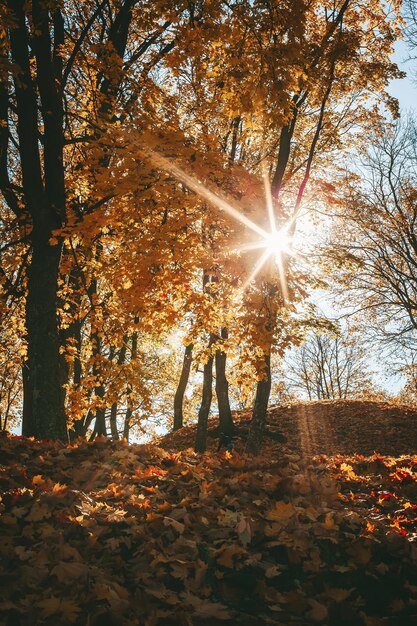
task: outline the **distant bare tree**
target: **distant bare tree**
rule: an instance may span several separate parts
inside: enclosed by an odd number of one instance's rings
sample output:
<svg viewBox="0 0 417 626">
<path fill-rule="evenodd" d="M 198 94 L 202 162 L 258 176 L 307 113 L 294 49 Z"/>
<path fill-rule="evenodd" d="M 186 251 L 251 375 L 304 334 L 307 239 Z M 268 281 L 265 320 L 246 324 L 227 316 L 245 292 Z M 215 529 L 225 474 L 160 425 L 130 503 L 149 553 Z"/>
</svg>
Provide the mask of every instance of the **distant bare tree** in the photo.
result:
<svg viewBox="0 0 417 626">
<path fill-rule="evenodd" d="M 404 0 L 403 9 L 404 16 L 406 21 L 406 28 L 404 29 L 405 35 L 405 40 L 408 45 L 409 50 L 411 58 L 414 59 L 417 57 L 417 0 Z M 414 73 L 414 77 L 417 78 L 416 73 Z"/>
<path fill-rule="evenodd" d="M 290 388 L 295 392 L 307 396 L 309 400 L 334 399 L 343 399 L 363 396 L 370 391 L 372 385 L 367 356 L 365 348 L 361 345 L 359 335 L 336 336 L 328 334 L 317 334 L 312 332 L 297 351 L 289 367 L 287 378 Z"/>
<path fill-rule="evenodd" d="M 345 199 L 345 207 L 333 252 L 344 261 L 340 276 L 346 304 L 351 304 L 357 311 L 366 312 L 379 337 L 388 340 L 394 340 L 405 347 L 416 339 L 417 325 L 417 131 L 413 120 L 398 123 L 374 138 L 374 143 L 363 162 L 360 175 L 355 178 Z"/>
</svg>

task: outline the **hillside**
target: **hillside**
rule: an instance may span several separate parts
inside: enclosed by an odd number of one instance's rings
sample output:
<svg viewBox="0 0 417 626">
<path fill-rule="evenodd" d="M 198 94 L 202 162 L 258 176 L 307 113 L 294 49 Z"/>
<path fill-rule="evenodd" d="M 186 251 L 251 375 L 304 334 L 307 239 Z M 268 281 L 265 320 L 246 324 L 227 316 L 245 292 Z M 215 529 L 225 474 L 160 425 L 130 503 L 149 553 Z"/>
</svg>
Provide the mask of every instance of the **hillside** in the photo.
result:
<svg viewBox="0 0 417 626">
<path fill-rule="evenodd" d="M 283 447 L 289 451 L 303 456 L 345 454 L 372 454 L 376 451 L 382 454 L 394 455 L 417 453 L 417 411 L 407 406 L 400 406 L 388 403 L 356 400 L 327 400 L 323 401 L 301 402 L 280 406 L 271 407 L 268 414 L 268 428 L 271 436 L 265 437 L 265 448 L 278 448 L 282 451 Z M 188 426 L 175 433 L 170 434 L 160 439 L 158 443 L 166 449 L 181 450 L 194 445 L 195 426 Z M 250 412 L 238 412 L 234 417 L 241 431 L 235 442 L 237 449 L 242 450 L 250 419 Z M 209 423 L 208 449 L 217 449 L 216 432 L 217 420 L 213 417 Z M 283 433 L 287 439 L 287 444 L 283 446 L 274 442 L 273 435 L 276 431 Z"/>
<path fill-rule="evenodd" d="M 264 454 L 251 458 L 238 451 L 244 443 L 237 441 L 236 451 L 197 455 L 187 449 L 172 452 L 153 445 L 139 446 L 99 439 L 93 443 L 80 442 L 71 445 L 0 435 L 0 624 L 6 626 L 119 626 L 315 626 L 411 626 L 417 624 L 417 455 L 412 454 L 415 412 L 371 403 L 317 403 L 272 409 L 270 432 L 280 428 L 289 436 L 285 447 L 269 437 Z M 160 441 L 166 448 L 187 447 L 193 439 L 192 427 Z M 300 455 L 304 426 L 309 434 L 309 449 Z M 326 457 L 331 441 L 337 443 L 336 455 Z M 404 456 L 386 454 L 398 444 L 398 451 L 409 452 Z M 322 452 L 314 460 L 307 452 Z M 243 433 L 247 415 L 239 423 Z M 372 451 L 370 457 L 355 453 Z M 298 424 L 288 418 L 299 415 Z M 360 426 L 367 423 L 361 439 Z"/>
</svg>

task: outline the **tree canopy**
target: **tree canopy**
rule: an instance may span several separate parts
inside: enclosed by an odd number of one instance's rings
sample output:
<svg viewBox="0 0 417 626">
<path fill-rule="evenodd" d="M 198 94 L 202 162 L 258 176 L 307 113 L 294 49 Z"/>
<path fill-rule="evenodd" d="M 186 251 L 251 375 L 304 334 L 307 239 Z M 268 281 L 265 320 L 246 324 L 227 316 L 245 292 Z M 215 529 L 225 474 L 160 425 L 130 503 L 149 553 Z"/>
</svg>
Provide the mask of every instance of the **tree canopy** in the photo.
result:
<svg viewBox="0 0 417 626">
<path fill-rule="evenodd" d="M 336 163 L 362 140 L 364 129 L 377 128 L 388 115 L 397 115 L 397 103 L 386 91 L 389 80 L 402 75 L 390 57 L 401 30 L 400 3 L 371 0 L 256 1 L 150 2 L 143 0 L 116 0 L 94 3 L 9 0 L 1 6 L 0 62 L 1 316 L 1 404 L 3 428 L 23 413 L 23 434 L 43 438 L 109 435 L 123 437 L 149 414 L 168 415 L 162 405 L 175 402 L 175 428 L 181 427 L 195 401 L 186 396 L 189 377 L 203 370 L 198 449 L 204 451 L 207 419 L 211 405 L 214 369 L 221 432 L 233 432 L 229 384 L 256 398 L 247 449 L 259 451 L 272 381 L 271 352 L 283 356 L 287 347 L 301 343 L 310 314 L 299 315 L 299 307 L 316 284 L 312 265 L 294 253 L 294 241 L 302 214 L 340 199 L 335 183 L 339 174 Z"/>
</svg>

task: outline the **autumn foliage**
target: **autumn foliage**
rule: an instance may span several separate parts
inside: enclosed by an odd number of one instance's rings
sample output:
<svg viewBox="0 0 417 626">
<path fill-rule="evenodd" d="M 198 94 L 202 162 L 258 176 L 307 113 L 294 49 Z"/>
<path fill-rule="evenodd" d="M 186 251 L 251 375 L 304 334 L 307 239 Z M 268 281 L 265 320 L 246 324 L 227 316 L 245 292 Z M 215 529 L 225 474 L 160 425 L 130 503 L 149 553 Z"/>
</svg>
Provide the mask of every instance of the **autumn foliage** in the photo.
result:
<svg viewBox="0 0 417 626">
<path fill-rule="evenodd" d="M 23 413 L 23 434 L 64 440 L 68 437 L 125 436 L 166 400 L 172 403 L 182 359 L 169 343 L 171 335 L 192 352 L 193 372 L 204 370 L 198 449 L 204 451 L 206 423 L 212 396 L 212 373 L 215 369 L 220 420 L 223 430 L 231 430 L 229 383 L 256 400 L 248 447 L 259 452 L 272 380 L 271 352 L 283 355 L 287 347 L 301 342 L 304 327 L 295 309 L 316 284 L 311 268 L 291 256 L 289 247 L 261 256 L 271 236 L 284 230 L 291 240 L 306 200 L 311 207 L 335 201 L 334 160 L 360 138 L 360 130 L 397 111 L 395 101 L 385 92 L 389 80 L 402 75 L 390 58 L 401 27 L 400 2 L 343 0 L 197 2 L 133 0 L 114 0 L 95 3 L 8 0 L 0 6 L 0 165 L 1 213 L 0 312 L 2 324 L 0 400 L 3 429 Z M 184 392 L 179 393 L 176 426 L 183 424 Z"/>
</svg>

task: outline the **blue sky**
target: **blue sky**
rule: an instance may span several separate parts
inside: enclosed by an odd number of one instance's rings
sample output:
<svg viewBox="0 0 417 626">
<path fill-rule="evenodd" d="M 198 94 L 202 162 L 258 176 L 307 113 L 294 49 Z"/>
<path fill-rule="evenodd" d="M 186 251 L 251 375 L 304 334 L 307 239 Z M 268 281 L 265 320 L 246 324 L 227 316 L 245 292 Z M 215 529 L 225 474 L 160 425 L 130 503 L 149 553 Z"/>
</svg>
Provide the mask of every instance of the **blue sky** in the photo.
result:
<svg viewBox="0 0 417 626">
<path fill-rule="evenodd" d="M 407 76 L 403 79 L 391 81 L 388 92 L 399 100 L 401 112 L 405 114 L 413 110 L 417 111 L 417 60 L 409 60 L 409 51 L 404 41 L 398 41 L 395 45 L 395 52 L 393 56 L 393 61 L 397 63 L 398 67 L 402 70 L 406 72 Z M 399 376 L 394 376 L 386 371 L 386 365 L 382 360 L 382 367 L 380 362 L 376 357 L 372 357 L 371 362 L 371 366 L 374 370 L 376 374 L 376 379 L 380 385 L 388 391 L 394 393 L 399 392 L 405 381 Z M 323 314 L 330 317 L 337 316 L 332 299 L 331 295 L 325 292 L 319 290 L 314 300 Z"/>
<path fill-rule="evenodd" d="M 417 103 L 417 61 L 406 61 L 410 54 L 404 41 L 398 41 L 395 46 L 395 52 L 393 59 L 403 71 L 407 72 L 407 77 L 403 79 L 391 81 L 388 91 L 399 100 L 401 109 L 404 112 L 414 108 L 415 110 Z"/>
</svg>

